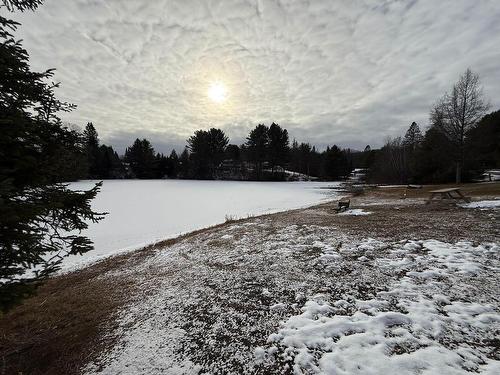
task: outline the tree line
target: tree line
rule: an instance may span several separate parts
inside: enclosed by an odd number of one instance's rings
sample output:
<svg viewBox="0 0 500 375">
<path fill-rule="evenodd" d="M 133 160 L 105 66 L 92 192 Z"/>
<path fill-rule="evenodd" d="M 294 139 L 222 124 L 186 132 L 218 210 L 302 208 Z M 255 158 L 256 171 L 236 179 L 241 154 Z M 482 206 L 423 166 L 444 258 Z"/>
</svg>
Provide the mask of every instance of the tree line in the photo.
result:
<svg viewBox="0 0 500 375">
<path fill-rule="evenodd" d="M 174 150 L 167 156 L 156 151 L 148 139 L 136 139 L 131 146 L 127 147 L 122 157 L 111 147 L 100 143 L 96 129 L 92 123 L 88 123 L 82 134 L 72 132 L 66 141 L 71 143 L 62 154 L 66 163 L 60 172 L 65 174 L 67 180 L 82 178 L 100 179 L 123 178 L 155 179 L 160 178 L 258 180 L 286 180 L 315 178 L 323 180 L 341 180 L 346 178 L 354 168 L 366 168 L 368 180 L 373 183 L 437 183 L 469 181 L 478 177 L 484 169 L 500 167 L 500 140 L 499 111 L 485 115 L 489 105 L 484 99 L 478 75 L 467 68 L 449 92 L 438 99 L 429 114 L 430 123 L 424 133 L 417 123 L 413 122 L 403 137 L 388 138 L 381 149 L 372 149 L 368 146 L 362 151 L 343 149 L 335 145 L 329 146 L 321 152 L 308 143 L 290 142 L 288 130 L 275 123 L 268 126 L 260 123 L 250 131 L 243 145 L 232 144 L 222 129 L 196 130 L 186 141 L 186 146 L 180 155 Z"/>
<path fill-rule="evenodd" d="M 485 114 L 490 106 L 484 98 L 478 75 L 468 68 L 453 86 L 450 92 L 443 95 L 430 110 L 428 127 L 423 133 L 418 124 L 412 123 L 403 137 L 388 138 L 381 150 L 365 150 L 358 158 L 358 165 L 368 169 L 368 180 L 377 183 L 440 183 L 469 181 L 480 178 L 483 171 L 487 169 L 500 168 L 500 110 Z"/>
<path fill-rule="evenodd" d="M 112 147 L 100 143 L 97 131 L 92 123 L 88 123 L 82 134 L 79 143 L 83 146 L 80 154 L 86 156 L 79 161 L 84 167 L 79 170 L 84 172 L 79 178 L 103 179 L 116 178 L 128 178 L 151 179 L 161 178 L 206 179 L 271 180 L 284 180 L 296 178 L 320 178 L 326 180 L 336 180 L 346 178 L 352 169 L 352 152 L 348 149 L 342 149 L 334 145 L 321 152 L 316 151 L 315 147 L 307 143 L 299 143 L 294 140 L 290 146 L 288 131 L 274 122 L 269 127 L 261 123 L 249 132 L 245 143 L 238 145 L 229 143 L 229 139 L 222 129 L 197 130 L 187 140 L 187 144 L 180 155 L 174 150 L 167 156 L 156 151 L 148 139 L 136 139 L 132 145 L 126 148 L 124 156 L 120 157 Z"/>
</svg>

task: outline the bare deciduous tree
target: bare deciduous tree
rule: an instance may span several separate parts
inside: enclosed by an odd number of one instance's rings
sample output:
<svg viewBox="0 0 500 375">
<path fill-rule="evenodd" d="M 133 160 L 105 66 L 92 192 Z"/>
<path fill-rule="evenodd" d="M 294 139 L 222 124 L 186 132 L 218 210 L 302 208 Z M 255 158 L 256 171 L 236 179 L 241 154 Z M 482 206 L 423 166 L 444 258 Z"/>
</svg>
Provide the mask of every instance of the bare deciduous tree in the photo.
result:
<svg viewBox="0 0 500 375">
<path fill-rule="evenodd" d="M 435 105 L 431 110 L 430 117 L 431 124 L 444 133 L 453 145 L 455 150 L 456 170 L 456 184 L 461 182 L 462 167 L 464 163 L 465 155 L 465 138 L 469 130 L 472 129 L 483 116 L 489 108 L 489 104 L 484 99 L 483 92 L 478 75 L 468 68 L 460 77 L 457 83 L 454 85 L 450 94 L 446 93 Z"/>
</svg>

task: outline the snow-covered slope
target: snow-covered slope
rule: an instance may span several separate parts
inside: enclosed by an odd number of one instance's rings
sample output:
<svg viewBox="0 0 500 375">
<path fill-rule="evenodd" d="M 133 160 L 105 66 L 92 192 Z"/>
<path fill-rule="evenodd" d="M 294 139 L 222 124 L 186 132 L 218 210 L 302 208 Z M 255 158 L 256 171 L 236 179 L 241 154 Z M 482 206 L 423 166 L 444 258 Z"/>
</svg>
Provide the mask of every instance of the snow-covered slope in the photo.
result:
<svg viewBox="0 0 500 375">
<path fill-rule="evenodd" d="M 439 374 L 499 374 L 500 363 L 496 352 L 500 315 L 496 290 L 500 249 L 495 243 L 476 244 L 464 241 L 453 243 L 434 240 L 391 240 L 368 238 L 356 239 L 333 226 L 297 225 L 265 218 L 257 218 L 206 232 L 160 250 L 141 262 L 132 262 L 120 270 L 101 276 L 110 280 L 124 276 L 140 286 L 127 307 L 121 310 L 105 337 L 115 343 L 85 367 L 84 374 L 161 375 L 202 374 L 346 374 L 400 374 L 404 375 Z M 314 219 L 314 214 L 308 211 L 307 218 Z"/>
</svg>

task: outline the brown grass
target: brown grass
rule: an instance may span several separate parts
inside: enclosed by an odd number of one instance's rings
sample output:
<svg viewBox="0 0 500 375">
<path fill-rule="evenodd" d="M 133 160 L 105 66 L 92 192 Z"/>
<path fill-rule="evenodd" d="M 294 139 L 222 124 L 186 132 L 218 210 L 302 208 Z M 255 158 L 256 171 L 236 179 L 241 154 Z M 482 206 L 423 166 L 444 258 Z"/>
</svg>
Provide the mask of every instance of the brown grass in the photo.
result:
<svg viewBox="0 0 500 375">
<path fill-rule="evenodd" d="M 77 374 L 81 365 L 92 353 L 92 348 L 99 336 L 101 326 L 124 302 L 128 287 L 123 280 L 117 280 L 112 289 L 106 281 L 96 278 L 104 271 L 104 264 L 81 271 L 50 279 L 39 289 L 38 294 L 0 319 L 0 357 L 2 361 L 1 374 Z"/>
</svg>

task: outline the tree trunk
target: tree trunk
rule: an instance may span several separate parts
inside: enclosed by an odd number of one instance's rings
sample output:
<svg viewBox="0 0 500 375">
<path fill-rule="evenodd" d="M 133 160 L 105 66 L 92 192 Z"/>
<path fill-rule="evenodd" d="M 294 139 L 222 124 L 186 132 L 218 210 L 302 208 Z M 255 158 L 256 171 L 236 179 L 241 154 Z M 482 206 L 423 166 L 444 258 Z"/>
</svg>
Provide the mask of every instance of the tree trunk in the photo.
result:
<svg viewBox="0 0 500 375">
<path fill-rule="evenodd" d="M 458 160 L 456 163 L 456 184 L 460 184 L 461 182 L 461 164 Z"/>
</svg>

